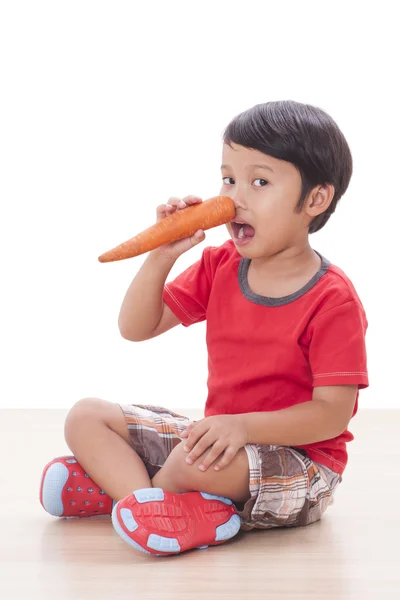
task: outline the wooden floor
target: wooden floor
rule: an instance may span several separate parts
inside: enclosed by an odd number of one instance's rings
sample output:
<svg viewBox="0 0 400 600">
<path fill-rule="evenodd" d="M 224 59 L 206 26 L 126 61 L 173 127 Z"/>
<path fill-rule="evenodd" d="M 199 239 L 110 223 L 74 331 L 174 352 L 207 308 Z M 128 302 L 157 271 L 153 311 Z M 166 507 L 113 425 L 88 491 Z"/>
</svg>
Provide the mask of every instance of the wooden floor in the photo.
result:
<svg viewBox="0 0 400 600">
<path fill-rule="evenodd" d="M 38 501 L 38 489 L 42 466 L 54 457 L 67 452 L 63 440 L 64 410 L 0 411 L 1 490 L 0 532 L 0 599 L 5 600 L 65 600 L 164 599 L 236 599 L 259 598 L 286 600 L 314 599 L 384 600 L 400 598 L 400 411 L 363 411 L 354 419 L 352 430 L 358 437 L 350 446 L 351 459 L 343 482 L 337 493 L 334 505 L 329 508 L 322 521 L 305 528 L 244 533 L 225 545 L 166 558 L 147 557 L 130 549 L 113 530 L 109 518 L 59 520 L 45 513 Z"/>
</svg>

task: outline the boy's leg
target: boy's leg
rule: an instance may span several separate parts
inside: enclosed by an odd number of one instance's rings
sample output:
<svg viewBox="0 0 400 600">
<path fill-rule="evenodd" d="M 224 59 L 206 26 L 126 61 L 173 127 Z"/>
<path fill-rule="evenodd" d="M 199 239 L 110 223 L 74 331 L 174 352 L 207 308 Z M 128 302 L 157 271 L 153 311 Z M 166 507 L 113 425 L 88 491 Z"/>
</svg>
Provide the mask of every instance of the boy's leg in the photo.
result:
<svg viewBox="0 0 400 600">
<path fill-rule="evenodd" d="M 212 464 L 205 472 L 200 471 L 199 467 L 207 454 L 208 450 L 191 465 L 186 464 L 188 453 L 183 450 L 184 442 L 180 442 L 170 454 L 161 470 L 153 477 L 152 482 L 153 487 L 161 488 L 166 491 L 178 493 L 194 491 L 199 491 L 221 496 L 231 499 L 235 504 L 241 507 L 250 498 L 249 483 L 249 463 L 246 451 L 242 448 L 229 465 L 220 471 L 215 471 Z"/>
<path fill-rule="evenodd" d="M 65 438 L 68 445 L 77 460 L 96 483 L 114 500 L 120 500 L 138 489 L 151 487 L 150 478 L 142 460 L 132 448 L 125 417 L 119 405 L 96 398 L 81 400 L 74 405 L 67 417 L 65 425 Z"/>
</svg>

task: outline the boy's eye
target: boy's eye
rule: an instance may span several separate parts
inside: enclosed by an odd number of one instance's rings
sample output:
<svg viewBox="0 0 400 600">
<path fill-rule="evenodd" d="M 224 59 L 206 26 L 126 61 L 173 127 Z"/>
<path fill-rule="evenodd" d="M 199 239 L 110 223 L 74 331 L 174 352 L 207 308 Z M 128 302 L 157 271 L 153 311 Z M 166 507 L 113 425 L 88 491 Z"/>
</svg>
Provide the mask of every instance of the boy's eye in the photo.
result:
<svg viewBox="0 0 400 600">
<path fill-rule="evenodd" d="M 257 181 L 264 182 L 265 185 L 261 185 L 260 187 L 266 187 L 264 186 L 268 184 L 268 182 L 266 180 L 262 179 L 259 178 L 259 179 L 254 180 Z"/>
<path fill-rule="evenodd" d="M 260 178 L 258 178 L 253 181 L 257 181 L 264 182 L 262 185 L 255 187 L 266 187 L 264 186 L 268 184 L 268 181 L 265 180 Z M 227 183 L 226 184 L 224 180 L 234 180 L 230 177 L 223 177 L 222 180 L 224 184 L 229 185 L 229 182 Z"/>
</svg>

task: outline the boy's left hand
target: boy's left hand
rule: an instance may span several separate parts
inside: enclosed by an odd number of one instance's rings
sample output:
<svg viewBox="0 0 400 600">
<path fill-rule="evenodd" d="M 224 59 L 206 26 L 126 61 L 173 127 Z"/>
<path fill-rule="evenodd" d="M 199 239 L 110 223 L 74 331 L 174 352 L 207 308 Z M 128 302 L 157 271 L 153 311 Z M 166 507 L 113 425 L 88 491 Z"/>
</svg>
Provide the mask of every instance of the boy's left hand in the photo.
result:
<svg viewBox="0 0 400 600">
<path fill-rule="evenodd" d="M 211 448 L 209 452 L 199 467 L 200 470 L 205 471 L 219 457 L 221 457 L 219 461 L 213 468 L 217 471 L 225 467 L 233 460 L 237 453 L 248 441 L 248 435 L 242 419 L 242 415 L 219 415 L 206 418 L 196 422 L 187 428 L 181 437 L 187 439 L 184 447 L 185 451 L 190 452 L 185 460 L 189 464 L 193 464 L 207 449 Z"/>
</svg>

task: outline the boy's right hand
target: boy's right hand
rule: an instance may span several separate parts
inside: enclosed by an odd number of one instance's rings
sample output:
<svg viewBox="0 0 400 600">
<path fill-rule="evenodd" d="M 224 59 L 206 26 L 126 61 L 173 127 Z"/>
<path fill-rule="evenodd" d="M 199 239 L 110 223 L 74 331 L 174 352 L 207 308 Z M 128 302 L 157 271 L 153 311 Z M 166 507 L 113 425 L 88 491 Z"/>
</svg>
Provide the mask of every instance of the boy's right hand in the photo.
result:
<svg viewBox="0 0 400 600">
<path fill-rule="evenodd" d="M 179 256 L 205 239 L 205 234 L 203 230 L 198 230 L 194 235 L 168 244 L 164 244 L 151 252 L 162 256 L 176 260 Z M 177 211 L 183 210 L 189 206 L 202 202 L 201 197 L 190 195 L 182 199 L 177 197 L 171 197 L 166 204 L 159 205 L 156 210 L 157 222 Z"/>
</svg>

